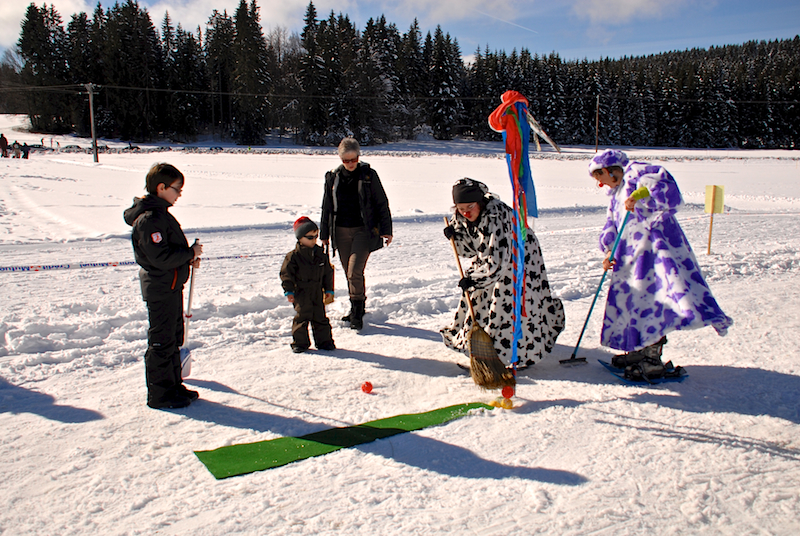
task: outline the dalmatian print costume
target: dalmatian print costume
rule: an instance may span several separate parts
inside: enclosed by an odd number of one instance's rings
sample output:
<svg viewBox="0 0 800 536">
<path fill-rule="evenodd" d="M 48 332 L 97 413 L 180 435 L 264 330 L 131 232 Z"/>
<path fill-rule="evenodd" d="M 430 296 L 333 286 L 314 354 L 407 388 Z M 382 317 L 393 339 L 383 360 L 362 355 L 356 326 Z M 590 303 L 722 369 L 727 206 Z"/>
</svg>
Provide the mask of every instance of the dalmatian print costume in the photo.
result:
<svg viewBox="0 0 800 536">
<path fill-rule="evenodd" d="M 510 365 L 512 357 L 513 320 L 512 237 L 512 209 L 488 192 L 484 197 L 489 203 L 473 225 L 458 213 L 449 220 L 455 231 L 455 242 L 459 256 L 473 259 L 472 265 L 465 269 L 465 275 L 475 281 L 475 288 L 470 291 L 477 322 L 493 340 L 498 356 L 506 365 Z M 525 252 L 525 316 L 522 320 L 523 337 L 518 341 L 518 365 L 533 365 L 551 351 L 565 323 L 564 310 L 560 299 L 552 297 L 538 240 L 532 231 L 528 228 Z M 447 347 L 468 353 L 469 333 L 472 323 L 466 299 L 463 294 L 452 325 L 439 330 Z"/>
<path fill-rule="evenodd" d="M 624 169 L 623 181 L 608 192 L 610 202 L 606 223 L 599 238 L 601 251 L 606 252 L 611 249 L 626 213 L 625 200 L 642 185 L 648 188 L 650 196 L 638 201 L 624 230 L 617 249 L 601 334 L 601 345 L 628 352 L 634 351 L 658 342 L 661 337 L 674 330 L 695 329 L 711 325 L 723 337 L 733 322 L 719 307 L 704 279 L 694 253 L 674 215 L 683 204 L 682 196 L 673 177 L 661 166 L 629 161 L 621 151 L 609 150 L 595 158 L 599 163 L 590 164 L 590 172 L 612 161 Z"/>
</svg>

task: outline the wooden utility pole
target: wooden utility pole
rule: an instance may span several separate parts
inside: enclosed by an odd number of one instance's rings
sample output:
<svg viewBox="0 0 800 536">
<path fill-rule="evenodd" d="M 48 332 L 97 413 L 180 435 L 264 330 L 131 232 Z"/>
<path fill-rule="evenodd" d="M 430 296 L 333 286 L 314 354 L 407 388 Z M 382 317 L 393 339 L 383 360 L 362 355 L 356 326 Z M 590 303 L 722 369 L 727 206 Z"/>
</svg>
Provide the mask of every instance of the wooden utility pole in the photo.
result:
<svg viewBox="0 0 800 536">
<path fill-rule="evenodd" d="M 94 87 L 92 83 L 88 83 L 84 85 L 88 92 L 89 96 L 90 117 L 92 140 L 93 160 L 96 164 L 98 161 L 98 150 L 95 126 L 94 110 L 93 101 Z"/>
<path fill-rule="evenodd" d="M 601 96 L 597 95 L 596 104 L 596 137 L 595 152 L 599 151 L 598 150 L 599 142 L 599 115 L 600 97 Z"/>
</svg>

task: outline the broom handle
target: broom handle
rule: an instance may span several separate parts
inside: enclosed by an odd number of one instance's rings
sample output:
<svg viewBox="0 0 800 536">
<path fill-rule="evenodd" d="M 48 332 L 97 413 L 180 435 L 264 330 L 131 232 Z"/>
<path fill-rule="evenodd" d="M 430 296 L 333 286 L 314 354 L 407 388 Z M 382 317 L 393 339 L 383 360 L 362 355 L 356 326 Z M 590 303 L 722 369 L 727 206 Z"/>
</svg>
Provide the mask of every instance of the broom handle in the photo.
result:
<svg viewBox="0 0 800 536">
<path fill-rule="evenodd" d="M 183 345 L 185 346 L 188 340 L 188 334 L 189 320 L 191 317 L 192 302 L 195 276 L 195 270 L 193 261 L 190 265 L 190 269 L 191 273 L 190 278 L 189 293 L 187 307 L 186 311 L 184 314 L 185 319 L 184 332 L 184 336 Z M 197 238 L 194 243 L 198 243 Z"/>
<path fill-rule="evenodd" d="M 585 321 L 574 350 L 570 359 L 574 359 L 576 355 L 583 336 L 587 326 L 607 273 L 605 270 L 604 271 L 590 307 Z M 613 259 L 615 253 L 624 229 L 632 212 L 628 211 L 626 214 L 622 224 L 618 232 L 614 243 L 611 250 L 610 258 Z"/>
<path fill-rule="evenodd" d="M 461 278 L 464 278 L 464 273 L 457 250 L 454 238 L 451 236 L 450 241 L 454 254 L 458 268 Z M 476 321 L 475 314 L 473 306 L 471 301 L 471 297 L 469 293 L 466 289 L 462 289 L 468 301 L 468 305 L 471 317 L 474 324 Z M 443 217 L 446 226 L 449 226 L 450 224 L 449 220 L 445 217 Z"/>
</svg>

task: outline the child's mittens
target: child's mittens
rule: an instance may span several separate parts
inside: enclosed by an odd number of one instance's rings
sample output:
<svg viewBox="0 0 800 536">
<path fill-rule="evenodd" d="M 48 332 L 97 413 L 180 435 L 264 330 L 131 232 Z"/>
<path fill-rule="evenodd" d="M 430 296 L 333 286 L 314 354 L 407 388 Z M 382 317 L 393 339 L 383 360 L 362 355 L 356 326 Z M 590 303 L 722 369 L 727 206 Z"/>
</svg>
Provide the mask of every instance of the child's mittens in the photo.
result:
<svg viewBox="0 0 800 536">
<path fill-rule="evenodd" d="M 637 200 L 640 200 L 650 196 L 650 193 L 647 187 L 641 186 L 631 194 L 630 198 Z"/>
<path fill-rule="evenodd" d="M 649 190 L 645 186 L 641 186 L 636 190 L 626 199 L 624 203 L 625 209 L 629 211 L 633 211 L 636 203 L 639 200 L 646 198 L 650 196 Z"/>
<path fill-rule="evenodd" d="M 334 292 L 330 291 L 325 291 L 323 297 L 323 304 L 325 305 L 329 305 L 334 302 Z"/>
</svg>

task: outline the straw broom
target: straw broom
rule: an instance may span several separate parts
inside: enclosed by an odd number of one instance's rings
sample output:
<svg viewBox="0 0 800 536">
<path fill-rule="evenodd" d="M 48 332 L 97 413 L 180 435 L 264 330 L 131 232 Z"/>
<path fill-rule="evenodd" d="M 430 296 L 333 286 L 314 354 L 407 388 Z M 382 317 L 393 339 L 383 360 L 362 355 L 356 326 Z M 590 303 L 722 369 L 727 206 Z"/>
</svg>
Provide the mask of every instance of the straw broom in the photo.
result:
<svg viewBox="0 0 800 536">
<path fill-rule="evenodd" d="M 475 384 L 485 389 L 500 389 L 506 386 L 516 386 L 516 380 L 512 371 L 508 370 L 498 357 L 492 339 L 477 323 L 470 293 L 464 288 L 464 293 L 468 304 L 470 315 L 472 319 L 472 324 L 469 334 L 470 373 Z M 464 275 L 454 238 L 450 237 L 450 241 L 462 279 Z M 444 217 L 445 225 L 449 225 L 449 221 Z"/>
</svg>

